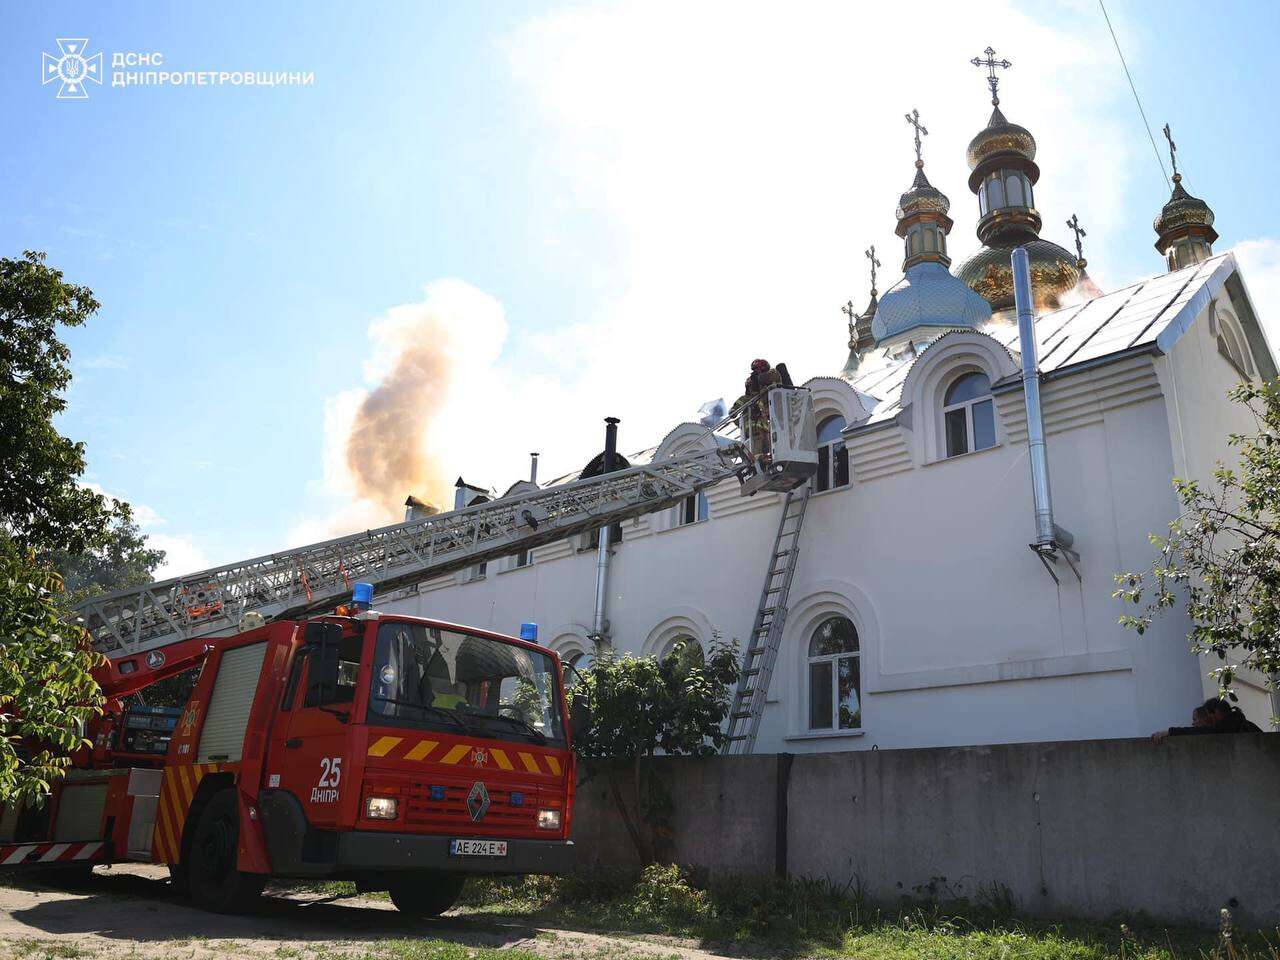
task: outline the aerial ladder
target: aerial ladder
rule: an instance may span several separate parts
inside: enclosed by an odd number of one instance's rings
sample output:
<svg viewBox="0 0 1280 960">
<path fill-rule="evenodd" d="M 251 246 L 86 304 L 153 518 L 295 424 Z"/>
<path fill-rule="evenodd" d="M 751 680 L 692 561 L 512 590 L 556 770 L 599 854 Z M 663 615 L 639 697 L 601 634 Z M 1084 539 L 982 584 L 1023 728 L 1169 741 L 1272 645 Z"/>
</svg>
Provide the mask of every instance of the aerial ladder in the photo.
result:
<svg viewBox="0 0 1280 960">
<path fill-rule="evenodd" d="M 743 653 L 742 672 L 733 702 L 728 750 L 751 752 L 781 632 L 810 478 L 817 468 L 816 440 L 811 396 L 804 388 L 778 386 L 767 393 L 769 434 L 766 458 L 752 455 L 751 417 L 731 417 L 708 428 L 696 450 L 643 465 L 523 492 L 465 508 L 415 519 L 87 599 L 77 609 L 98 650 L 107 657 L 108 686 L 118 695 L 142 688 L 198 660 L 203 638 L 232 634 L 278 619 L 296 618 L 331 609 L 348 597 L 355 582 L 368 582 L 382 593 L 677 505 L 686 498 L 736 475 L 744 497 L 765 490 L 787 495 L 753 629 Z"/>
</svg>

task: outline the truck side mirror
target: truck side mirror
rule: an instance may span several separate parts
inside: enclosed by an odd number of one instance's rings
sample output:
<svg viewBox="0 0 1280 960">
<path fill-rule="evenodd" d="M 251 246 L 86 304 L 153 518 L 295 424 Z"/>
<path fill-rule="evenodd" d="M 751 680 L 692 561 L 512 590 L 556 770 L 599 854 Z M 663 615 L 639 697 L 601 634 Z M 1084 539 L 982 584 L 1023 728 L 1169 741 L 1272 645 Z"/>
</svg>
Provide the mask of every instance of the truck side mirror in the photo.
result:
<svg viewBox="0 0 1280 960">
<path fill-rule="evenodd" d="M 590 728 L 592 720 L 590 702 L 587 692 L 582 689 L 574 693 L 572 700 L 570 713 L 571 729 L 571 737 L 576 740 Z"/>
<path fill-rule="evenodd" d="M 314 622 L 306 624 L 304 636 L 304 647 L 310 658 L 305 705 L 318 706 L 333 701 L 336 697 L 338 683 L 340 646 L 343 634 L 342 627 L 336 623 Z"/>
</svg>

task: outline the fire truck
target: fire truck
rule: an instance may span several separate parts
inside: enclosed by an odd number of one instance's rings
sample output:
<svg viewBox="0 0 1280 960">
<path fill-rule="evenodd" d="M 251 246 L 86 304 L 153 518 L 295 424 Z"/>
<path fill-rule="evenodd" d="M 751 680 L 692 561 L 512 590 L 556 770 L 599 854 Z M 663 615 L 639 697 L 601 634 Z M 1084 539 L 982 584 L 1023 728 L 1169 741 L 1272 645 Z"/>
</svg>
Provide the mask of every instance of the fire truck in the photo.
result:
<svg viewBox="0 0 1280 960">
<path fill-rule="evenodd" d="M 796 521 L 791 498 L 814 471 L 817 457 L 808 391 L 776 388 L 768 398 L 776 421 L 768 459 L 755 455 L 728 421 L 708 430 L 706 442 L 681 455 L 618 470 L 611 424 L 601 473 L 543 487 L 531 483 L 495 500 L 88 600 L 79 611 L 105 661 L 95 674 L 107 701 L 67 775 L 44 805 L 0 809 L 0 869 L 87 869 L 97 864 L 136 861 L 167 865 L 175 887 L 209 910 L 234 913 L 251 907 L 270 877 L 352 879 L 360 890 L 387 890 L 398 909 L 415 916 L 436 916 L 453 905 L 469 874 L 560 873 L 573 867 L 572 814 L 576 771 L 572 724 L 585 722 L 586 703 L 568 709 L 562 665 L 554 652 L 536 643 L 536 624 L 522 624 L 519 638 L 429 618 L 379 612 L 372 605 L 374 589 L 410 594 L 421 581 L 569 536 L 607 530 L 620 520 L 680 506 L 688 496 L 736 475 L 744 492 L 786 491 L 783 525 Z M 743 669 L 752 697 L 735 696 L 735 708 L 763 700 L 781 623 L 749 641 Z M 127 697 L 195 668 L 199 676 L 183 709 L 125 706 Z M 780 604 L 772 571 L 760 603 Z"/>
</svg>

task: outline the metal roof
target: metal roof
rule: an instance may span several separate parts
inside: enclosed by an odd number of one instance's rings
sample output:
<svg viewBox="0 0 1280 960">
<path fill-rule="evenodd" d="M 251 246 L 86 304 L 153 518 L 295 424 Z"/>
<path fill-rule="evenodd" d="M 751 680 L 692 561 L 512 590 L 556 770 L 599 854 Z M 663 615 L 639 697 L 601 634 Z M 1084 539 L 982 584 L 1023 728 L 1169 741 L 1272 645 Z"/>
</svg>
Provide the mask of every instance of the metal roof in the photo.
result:
<svg viewBox="0 0 1280 960">
<path fill-rule="evenodd" d="M 1036 317 L 1035 326 L 1041 373 L 1048 376 L 1141 348 L 1167 352 L 1236 270 L 1236 261 L 1229 252 L 1174 272 L 1154 276 L 1107 294 Z M 915 358 L 907 357 L 850 378 L 853 387 L 880 400 L 866 426 L 892 419 L 900 410 L 900 391 Z M 995 321 L 979 329 L 1016 354 L 1019 348 L 1016 322 Z"/>
</svg>

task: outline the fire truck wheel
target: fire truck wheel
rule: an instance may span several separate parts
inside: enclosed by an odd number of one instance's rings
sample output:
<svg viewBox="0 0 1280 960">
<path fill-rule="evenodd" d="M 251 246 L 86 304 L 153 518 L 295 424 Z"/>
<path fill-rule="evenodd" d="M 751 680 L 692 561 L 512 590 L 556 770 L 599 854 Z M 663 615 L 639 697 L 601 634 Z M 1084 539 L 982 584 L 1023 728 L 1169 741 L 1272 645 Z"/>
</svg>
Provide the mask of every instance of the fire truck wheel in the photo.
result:
<svg viewBox="0 0 1280 960">
<path fill-rule="evenodd" d="M 224 789 L 213 795 L 205 806 L 192 836 L 187 858 L 183 865 L 191 897 L 197 906 L 219 913 L 237 913 L 247 911 L 255 904 L 265 885 L 266 875 L 244 873 L 236 869 L 239 827 L 236 795 L 234 789 Z"/>
<path fill-rule="evenodd" d="M 392 881 L 389 892 L 392 901 L 400 912 L 412 917 L 423 918 L 437 917 L 453 906 L 461 893 L 466 879 L 463 873 L 450 873 L 420 872 L 405 875 Z"/>
</svg>

